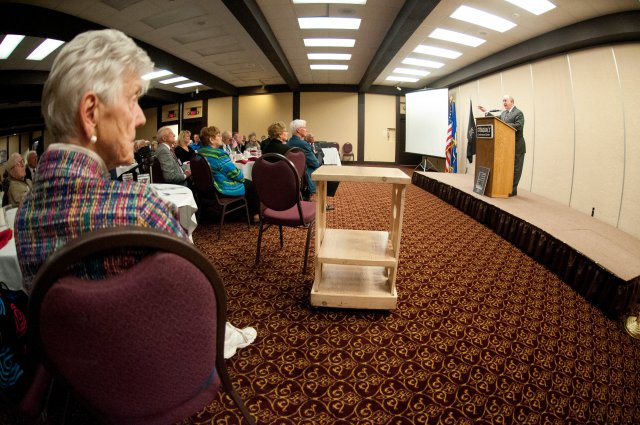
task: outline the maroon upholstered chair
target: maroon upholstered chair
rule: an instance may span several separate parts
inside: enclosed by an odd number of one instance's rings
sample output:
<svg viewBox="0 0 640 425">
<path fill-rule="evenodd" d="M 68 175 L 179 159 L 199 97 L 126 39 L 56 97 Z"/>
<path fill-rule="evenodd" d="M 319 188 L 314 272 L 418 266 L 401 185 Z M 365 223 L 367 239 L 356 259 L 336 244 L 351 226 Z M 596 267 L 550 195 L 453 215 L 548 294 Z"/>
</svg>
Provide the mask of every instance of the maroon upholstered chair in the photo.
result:
<svg viewBox="0 0 640 425">
<path fill-rule="evenodd" d="M 246 210 L 247 225 L 250 226 L 250 217 L 247 202 L 245 196 L 233 197 L 222 197 L 215 188 L 211 169 L 206 159 L 201 154 L 196 154 L 191 158 L 190 165 L 198 207 L 200 213 L 208 211 L 220 216 L 220 223 L 218 231 L 218 239 L 220 238 L 224 221 L 226 215 L 242 208 Z"/>
<path fill-rule="evenodd" d="M 343 149 L 342 160 L 345 161 L 348 157 L 352 161 L 356 160 L 355 159 L 353 151 L 353 147 L 351 143 L 346 143 L 343 145 Z"/>
<path fill-rule="evenodd" d="M 281 154 L 269 153 L 257 159 L 252 171 L 253 181 L 262 206 L 260 213 L 260 226 L 257 246 L 256 265 L 260 260 L 261 242 L 263 233 L 272 225 L 278 225 L 280 234 L 280 246 L 283 247 L 283 237 L 282 226 L 307 228 L 303 274 L 306 273 L 310 240 L 312 229 L 315 222 L 316 212 L 315 202 L 303 201 L 300 194 L 300 180 L 295 165 Z"/>
<path fill-rule="evenodd" d="M 139 227 L 117 227 L 90 232 L 59 249 L 39 270 L 30 302 L 34 344 L 43 353 L 45 365 L 55 379 L 64 383 L 78 399 L 89 405 L 98 418 L 109 423 L 128 425 L 150 425 L 171 424 L 182 421 L 207 405 L 222 386 L 236 403 L 248 423 L 253 424 L 253 419 L 231 383 L 223 356 L 226 315 L 226 294 L 218 273 L 208 260 L 191 244 L 173 235 L 158 230 Z M 81 279 L 68 274 L 69 267 L 99 254 L 123 252 L 122 250 L 149 253 L 130 268 L 114 276 L 99 280 Z"/>
<path fill-rule="evenodd" d="M 306 173 L 306 157 L 304 152 L 301 148 L 293 147 L 286 152 L 286 158 L 290 160 L 294 165 L 298 174 L 300 181 L 301 187 L 301 193 L 304 193 L 307 186 Z"/>
</svg>

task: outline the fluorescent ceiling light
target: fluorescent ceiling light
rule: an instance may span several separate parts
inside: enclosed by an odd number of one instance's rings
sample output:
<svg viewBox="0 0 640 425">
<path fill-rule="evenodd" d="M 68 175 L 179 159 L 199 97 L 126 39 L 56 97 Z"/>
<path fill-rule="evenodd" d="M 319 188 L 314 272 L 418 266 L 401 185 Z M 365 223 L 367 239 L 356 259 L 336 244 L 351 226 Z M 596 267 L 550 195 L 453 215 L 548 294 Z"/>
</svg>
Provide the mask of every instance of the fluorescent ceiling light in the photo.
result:
<svg viewBox="0 0 640 425">
<path fill-rule="evenodd" d="M 400 76 L 391 75 L 386 78 L 386 80 L 390 81 L 403 82 L 409 82 L 414 83 L 420 80 L 416 78 L 415 78 Z"/>
<path fill-rule="evenodd" d="M 452 50 L 425 45 L 418 45 L 413 51 L 417 53 L 448 58 L 453 59 L 460 57 L 463 53 Z"/>
<path fill-rule="evenodd" d="M 19 35 L 7 34 L 4 39 L 0 45 L 0 59 L 7 59 L 19 44 L 25 37 L 24 35 Z"/>
<path fill-rule="evenodd" d="M 399 74 L 403 74 L 421 76 L 423 77 L 429 75 L 430 73 L 429 71 L 421 70 L 406 68 L 395 68 L 392 73 Z"/>
<path fill-rule="evenodd" d="M 516 26 L 516 24 L 500 17 L 484 11 L 467 6 L 462 5 L 449 16 L 449 17 L 484 27 L 489 29 L 503 33 L 511 29 Z"/>
<path fill-rule="evenodd" d="M 440 68 L 444 66 L 444 64 L 439 62 L 407 57 L 409 58 L 405 58 L 402 62 L 404 64 L 420 66 L 430 68 Z"/>
<path fill-rule="evenodd" d="M 546 12 L 555 8 L 556 6 L 548 0 L 505 0 L 511 3 L 536 15 L 540 15 Z"/>
<path fill-rule="evenodd" d="M 158 70 L 160 71 L 156 71 L 143 75 L 141 78 L 144 80 L 151 80 L 157 78 L 163 77 L 172 74 L 172 72 L 167 70 Z"/>
<path fill-rule="evenodd" d="M 361 18 L 342 18 L 320 17 L 308 17 L 306 18 L 298 18 L 300 29 L 359 29 Z"/>
<path fill-rule="evenodd" d="M 313 64 L 309 67 L 313 70 L 347 70 L 349 65 L 330 64 Z"/>
<path fill-rule="evenodd" d="M 44 59 L 61 45 L 64 44 L 64 41 L 52 39 L 47 39 L 41 43 L 27 58 L 27 60 L 35 60 L 39 61 Z"/>
<path fill-rule="evenodd" d="M 365 5 L 367 1 L 368 0 L 293 0 L 294 5 L 295 4 L 307 4 L 322 3 L 326 4 L 329 3 L 336 4 L 334 3 L 347 4 L 354 4 Z"/>
<path fill-rule="evenodd" d="M 476 37 L 453 31 L 442 29 L 437 27 L 429 36 L 429 37 L 452 42 L 469 46 L 476 47 L 484 43 L 486 40 Z"/>
<path fill-rule="evenodd" d="M 351 60 L 351 54 L 331 53 L 308 53 L 307 55 L 309 60 Z"/>
<path fill-rule="evenodd" d="M 201 85 L 201 83 L 197 82 L 189 82 L 191 83 L 180 84 L 182 85 L 177 85 L 174 87 L 179 88 L 184 88 L 196 86 Z"/>
<path fill-rule="evenodd" d="M 310 47 L 354 47 L 355 43 L 355 39 L 329 38 L 305 38 L 304 41 L 305 46 Z"/>
<path fill-rule="evenodd" d="M 160 81 L 159 82 L 159 83 L 164 84 L 171 84 L 179 82 L 188 80 L 188 78 L 181 76 L 177 76 L 179 77 L 176 77 Z"/>
</svg>

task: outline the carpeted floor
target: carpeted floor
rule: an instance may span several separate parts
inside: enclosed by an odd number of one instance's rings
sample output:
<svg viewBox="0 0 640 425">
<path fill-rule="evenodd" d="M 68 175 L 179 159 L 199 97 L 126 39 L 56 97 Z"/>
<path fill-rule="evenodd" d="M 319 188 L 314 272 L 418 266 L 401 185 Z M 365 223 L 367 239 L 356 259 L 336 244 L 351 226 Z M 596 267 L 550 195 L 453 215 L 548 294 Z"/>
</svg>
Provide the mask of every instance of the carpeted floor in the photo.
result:
<svg viewBox="0 0 640 425">
<path fill-rule="evenodd" d="M 239 351 L 227 364 L 237 389 L 260 424 L 640 424 L 640 341 L 629 338 L 620 325 L 609 320 L 543 267 L 477 222 L 416 186 L 408 186 L 397 286 L 399 291 L 398 309 L 388 312 L 312 308 L 308 303 L 314 267 L 301 277 L 305 231 L 285 228 L 285 249 L 280 249 L 275 228 L 264 237 L 261 265 L 254 266 L 257 230 L 240 222 L 225 224 L 222 240 L 216 240 L 216 226 L 202 222 L 194 234 L 194 243 L 211 259 L 223 277 L 229 295 L 228 316 L 236 326 L 254 326 L 259 334 L 254 344 Z M 359 183 L 342 183 L 333 201 L 337 209 L 328 214 L 328 226 L 361 229 L 387 229 L 390 212 L 390 187 Z M 209 424 L 240 423 L 240 415 L 229 397 L 223 395 L 185 423 Z"/>
</svg>

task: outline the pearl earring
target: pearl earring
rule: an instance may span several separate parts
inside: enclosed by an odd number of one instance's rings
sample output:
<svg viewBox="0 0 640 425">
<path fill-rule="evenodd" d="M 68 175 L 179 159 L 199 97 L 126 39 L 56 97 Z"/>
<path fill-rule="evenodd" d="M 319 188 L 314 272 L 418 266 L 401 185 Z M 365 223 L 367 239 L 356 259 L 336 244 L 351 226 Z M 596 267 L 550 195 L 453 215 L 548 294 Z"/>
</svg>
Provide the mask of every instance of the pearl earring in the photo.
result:
<svg viewBox="0 0 640 425">
<path fill-rule="evenodd" d="M 90 142 L 94 144 L 97 143 L 97 136 L 95 134 L 90 137 Z"/>
</svg>

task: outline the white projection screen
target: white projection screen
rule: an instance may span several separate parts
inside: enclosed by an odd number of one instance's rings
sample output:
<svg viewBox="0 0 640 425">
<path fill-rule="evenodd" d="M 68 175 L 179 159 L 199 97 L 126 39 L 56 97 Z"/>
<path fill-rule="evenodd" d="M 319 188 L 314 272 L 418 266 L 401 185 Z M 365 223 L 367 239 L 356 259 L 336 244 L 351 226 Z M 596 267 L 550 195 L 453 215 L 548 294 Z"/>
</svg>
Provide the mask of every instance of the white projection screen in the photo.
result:
<svg viewBox="0 0 640 425">
<path fill-rule="evenodd" d="M 448 89 L 433 89 L 406 93 L 406 152 L 437 157 L 445 157 L 445 153 L 448 123 Z"/>
</svg>

